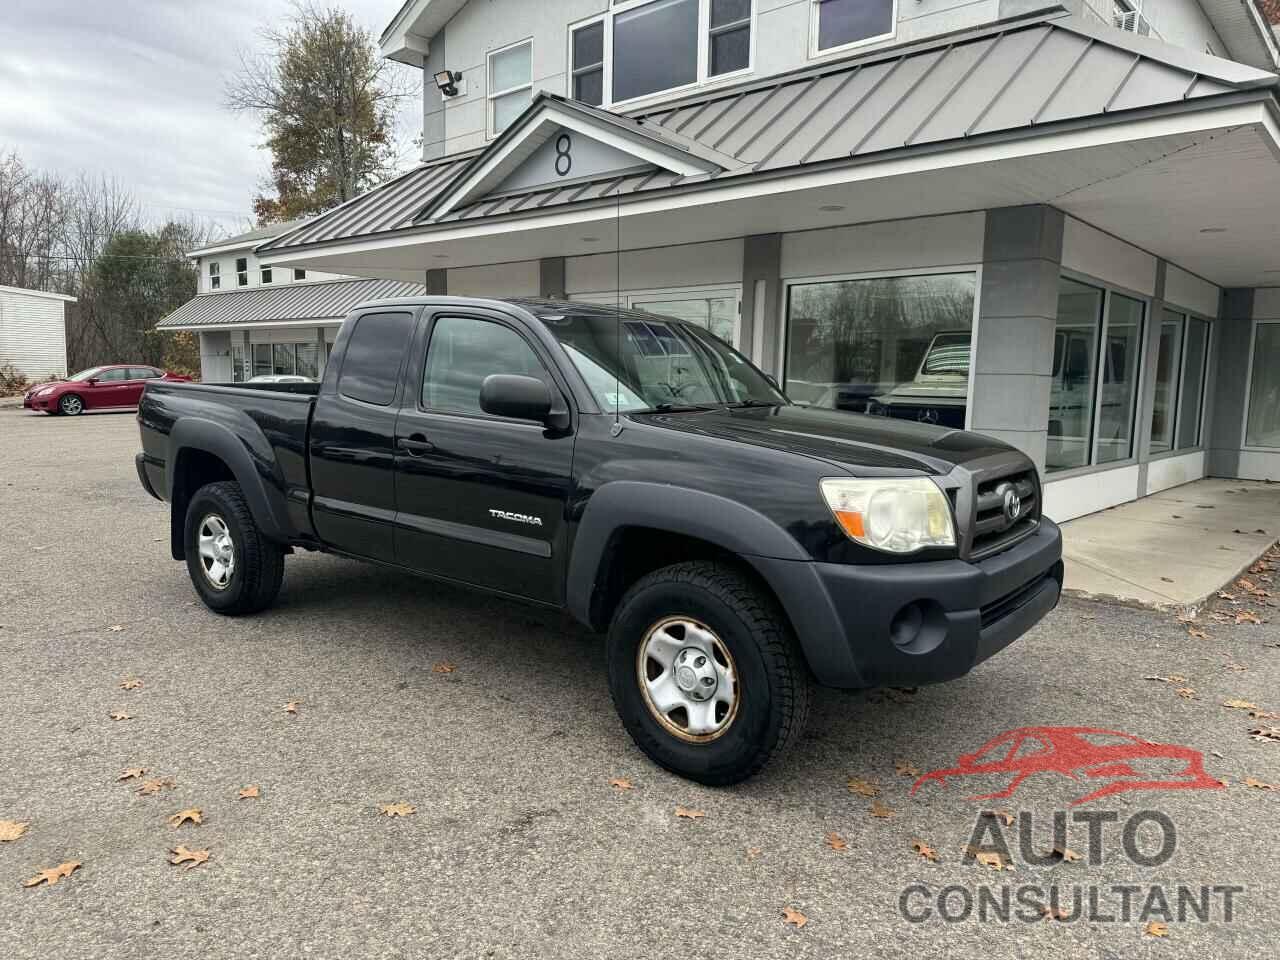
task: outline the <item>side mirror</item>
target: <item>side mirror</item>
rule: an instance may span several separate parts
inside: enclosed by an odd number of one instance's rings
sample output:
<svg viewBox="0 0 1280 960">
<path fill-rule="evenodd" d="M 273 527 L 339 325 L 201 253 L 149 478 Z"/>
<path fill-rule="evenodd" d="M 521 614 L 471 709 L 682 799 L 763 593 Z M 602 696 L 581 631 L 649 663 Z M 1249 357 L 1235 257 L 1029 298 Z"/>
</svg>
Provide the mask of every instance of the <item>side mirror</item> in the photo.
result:
<svg viewBox="0 0 1280 960">
<path fill-rule="evenodd" d="M 87 380 L 86 383 L 91 386 L 99 383 L 99 378 L 93 377 Z"/>
<path fill-rule="evenodd" d="M 546 422 L 551 415 L 552 399 L 550 390 L 542 380 L 522 375 L 494 374 L 485 377 L 480 390 L 480 407 L 486 413 L 495 416 Z"/>
</svg>

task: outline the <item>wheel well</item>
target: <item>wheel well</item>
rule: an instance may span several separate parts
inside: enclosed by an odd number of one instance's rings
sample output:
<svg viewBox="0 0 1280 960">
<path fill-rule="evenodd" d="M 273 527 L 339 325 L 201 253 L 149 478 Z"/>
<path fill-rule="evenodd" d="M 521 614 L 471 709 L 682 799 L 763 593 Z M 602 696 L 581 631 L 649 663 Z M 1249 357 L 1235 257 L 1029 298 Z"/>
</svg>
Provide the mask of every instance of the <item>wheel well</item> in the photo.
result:
<svg viewBox="0 0 1280 960">
<path fill-rule="evenodd" d="M 188 505 L 193 495 L 202 487 L 215 482 L 236 480 L 233 472 L 221 458 L 204 450 L 185 448 L 179 452 L 173 465 L 171 501 L 171 554 L 175 560 L 185 559 L 184 524 Z"/>
<path fill-rule="evenodd" d="M 619 529 L 612 534 L 603 554 L 591 603 L 590 615 L 592 627 L 601 632 L 606 631 L 620 601 L 631 585 L 650 572 L 682 561 L 703 560 L 718 562 L 734 568 L 753 580 L 777 603 L 777 596 L 767 582 L 739 555 L 707 540 L 654 528 L 632 526 Z"/>
</svg>

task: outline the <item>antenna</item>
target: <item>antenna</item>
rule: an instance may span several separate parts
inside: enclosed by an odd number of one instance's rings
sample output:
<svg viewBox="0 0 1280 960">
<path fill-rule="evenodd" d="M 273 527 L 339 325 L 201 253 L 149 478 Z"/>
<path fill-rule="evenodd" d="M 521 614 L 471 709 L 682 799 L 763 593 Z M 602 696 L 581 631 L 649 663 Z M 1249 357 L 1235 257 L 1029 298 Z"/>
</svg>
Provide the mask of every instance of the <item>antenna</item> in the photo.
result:
<svg viewBox="0 0 1280 960">
<path fill-rule="evenodd" d="M 622 431 L 620 416 L 621 390 L 619 366 L 623 359 L 621 323 L 621 185 L 619 182 L 615 194 L 615 329 L 616 341 L 615 372 L 615 420 L 610 432 L 612 437 L 617 437 Z"/>
</svg>

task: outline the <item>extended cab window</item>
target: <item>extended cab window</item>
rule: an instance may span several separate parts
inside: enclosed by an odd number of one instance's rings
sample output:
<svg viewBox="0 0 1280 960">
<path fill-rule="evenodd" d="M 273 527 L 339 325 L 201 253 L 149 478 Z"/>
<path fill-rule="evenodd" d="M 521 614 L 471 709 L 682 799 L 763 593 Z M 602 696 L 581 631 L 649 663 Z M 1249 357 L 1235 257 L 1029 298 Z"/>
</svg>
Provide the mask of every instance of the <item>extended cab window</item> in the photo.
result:
<svg viewBox="0 0 1280 960">
<path fill-rule="evenodd" d="M 485 378 L 493 374 L 516 374 L 547 380 L 543 366 L 526 341 L 513 330 L 499 323 L 470 317 L 443 317 L 436 320 L 429 343 L 422 393 L 422 406 L 429 410 L 480 415 L 482 413 L 479 400 L 481 386 Z"/>
<path fill-rule="evenodd" d="M 413 315 L 409 313 L 362 314 L 356 321 L 356 326 L 347 342 L 338 387 L 339 393 L 346 397 L 381 406 L 389 405 L 394 397 L 402 359 L 407 349 L 413 326 Z"/>
</svg>

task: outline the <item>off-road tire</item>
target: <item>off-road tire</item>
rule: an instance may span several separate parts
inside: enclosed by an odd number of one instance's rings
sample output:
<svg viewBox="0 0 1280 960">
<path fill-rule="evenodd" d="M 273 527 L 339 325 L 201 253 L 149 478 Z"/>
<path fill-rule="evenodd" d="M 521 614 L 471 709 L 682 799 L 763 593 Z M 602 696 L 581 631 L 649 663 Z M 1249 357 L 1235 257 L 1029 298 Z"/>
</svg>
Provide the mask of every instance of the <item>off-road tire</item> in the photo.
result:
<svg viewBox="0 0 1280 960">
<path fill-rule="evenodd" d="M 254 519 L 239 484 L 222 480 L 199 488 L 188 503 L 184 527 L 185 557 L 191 581 L 202 601 L 216 613 L 235 616 L 257 613 L 273 605 L 281 587 L 284 569 L 284 550 L 266 539 Z M 197 541 L 199 524 L 210 514 L 220 517 L 231 535 L 234 555 L 234 565 L 228 584 L 219 590 L 210 584 L 203 569 Z"/>
<path fill-rule="evenodd" d="M 610 690 L 618 714 L 638 746 L 656 763 L 682 776 L 709 785 L 731 785 L 753 776 L 798 740 L 804 728 L 810 705 L 812 678 L 787 619 L 767 590 L 747 573 L 719 562 L 691 561 L 668 566 L 644 576 L 629 589 L 616 610 L 608 636 L 608 667 Z M 655 717 L 642 690 L 638 657 L 640 645 L 651 628 L 667 617 L 688 617 L 708 626 L 730 650 L 738 677 L 737 713 L 724 733 L 707 742 L 687 742 L 668 731 Z"/>
</svg>

